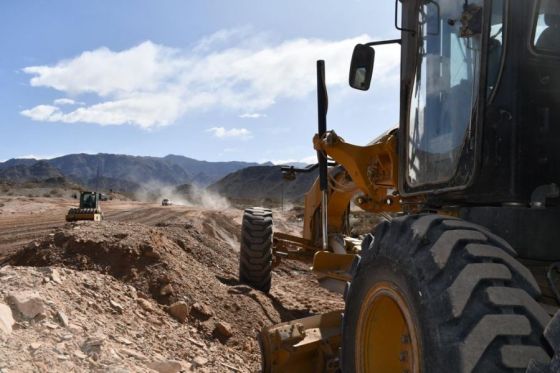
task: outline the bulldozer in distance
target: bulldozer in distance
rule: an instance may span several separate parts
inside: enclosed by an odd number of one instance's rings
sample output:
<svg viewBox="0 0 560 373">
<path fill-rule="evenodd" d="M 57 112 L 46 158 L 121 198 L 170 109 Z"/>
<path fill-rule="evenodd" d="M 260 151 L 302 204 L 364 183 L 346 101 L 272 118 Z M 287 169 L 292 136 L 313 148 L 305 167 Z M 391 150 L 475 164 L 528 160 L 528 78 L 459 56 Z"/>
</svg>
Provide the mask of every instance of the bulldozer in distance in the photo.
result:
<svg viewBox="0 0 560 373">
<path fill-rule="evenodd" d="M 399 126 L 364 147 L 346 143 L 334 130 L 327 130 L 327 98 L 324 61 L 317 62 L 319 128 L 312 142 L 318 154 L 319 178 L 305 196 L 304 225 L 301 238 L 274 231 L 271 209 L 249 208 L 243 214 L 239 280 L 264 292 L 271 290 L 271 269 L 285 258 L 310 261 L 320 283 L 344 296 L 345 309 L 266 327 L 261 333 L 263 372 L 530 372 L 560 372 L 560 293 L 557 282 L 560 266 L 560 101 L 560 0 L 395 0 L 395 26 L 400 32 L 400 39 L 356 45 L 350 66 L 349 85 L 357 90 L 369 90 L 374 65 L 375 47 L 393 43 L 401 46 Z M 386 218 L 361 240 L 350 237 L 349 212 L 351 204 Z M 284 168 L 289 179 L 310 169 Z"/>
<path fill-rule="evenodd" d="M 101 194 L 96 192 L 84 191 L 80 191 L 80 200 L 78 208 L 70 208 L 66 216 L 66 221 L 71 222 L 83 220 L 99 221 L 103 221 L 103 214 L 99 205 L 99 201 L 101 200 Z"/>
</svg>

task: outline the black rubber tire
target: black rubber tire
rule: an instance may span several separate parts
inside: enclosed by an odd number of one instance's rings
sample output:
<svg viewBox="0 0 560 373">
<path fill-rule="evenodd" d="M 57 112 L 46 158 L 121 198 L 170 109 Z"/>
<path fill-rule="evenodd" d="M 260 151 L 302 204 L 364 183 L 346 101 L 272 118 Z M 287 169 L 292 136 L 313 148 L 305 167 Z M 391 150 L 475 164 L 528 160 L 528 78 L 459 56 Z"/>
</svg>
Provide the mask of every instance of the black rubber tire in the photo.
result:
<svg viewBox="0 0 560 373">
<path fill-rule="evenodd" d="M 244 283 L 254 288 L 263 292 L 268 293 L 271 286 L 272 258 L 273 228 L 272 211 L 269 209 L 254 207 L 245 210 L 243 215 L 240 254 L 239 277 L 240 282 Z"/>
<path fill-rule="evenodd" d="M 420 372 L 524 372 L 531 360 L 550 361 L 550 356 L 543 347 L 542 332 L 550 317 L 534 299 L 541 294 L 534 278 L 527 268 L 514 259 L 515 252 L 508 243 L 480 226 L 454 218 L 435 215 L 411 215 L 382 223 L 376 229 L 375 238 L 369 234 L 364 241 L 360 261 L 354 268 L 354 276 L 345 293 L 346 305 L 343 320 L 341 361 L 344 372 L 355 372 L 356 325 L 362 302 L 369 289 L 380 281 L 390 282 L 404 294 L 418 332 L 421 352 Z"/>
<path fill-rule="evenodd" d="M 553 318 L 545 328 L 544 335 L 550 347 L 554 351 L 554 355 L 550 362 L 541 362 L 534 360 L 530 363 L 526 373 L 556 373 L 560 372 L 560 311 L 557 311 Z"/>
</svg>

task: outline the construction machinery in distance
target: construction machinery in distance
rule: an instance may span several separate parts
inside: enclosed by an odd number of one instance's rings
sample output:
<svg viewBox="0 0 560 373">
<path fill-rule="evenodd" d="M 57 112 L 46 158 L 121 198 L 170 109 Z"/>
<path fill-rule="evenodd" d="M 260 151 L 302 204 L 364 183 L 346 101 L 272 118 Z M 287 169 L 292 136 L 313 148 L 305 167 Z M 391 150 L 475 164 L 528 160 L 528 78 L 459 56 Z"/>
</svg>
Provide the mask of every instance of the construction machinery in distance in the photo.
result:
<svg viewBox="0 0 560 373">
<path fill-rule="evenodd" d="M 99 205 L 100 197 L 100 193 L 87 191 L 80 191 L 80 200 L 78 208 L 70 208 L 66 216 L 66 221 L 71 222 L 83 220 L 99 221 L 103 220 L 103 214 Z"/>
<path fill-rule="evenodd" d="M 560 328 L 558 275 L 560 267 L 560 196 L 560 0 L 395 0 L 395 26 L 400 32 L 401 38 L 357 45 L 351 60 L 349 85 L 359 90 L 369 89 L 374 63 L 374 47 L 393 43 L 401 46 L 399 126 L 366 146 L 351 145 L 326 126 L 327 100 L 323 60 L 317 63 L 319 129 L 312 142 L 318 154 L 319 177 L 306 196 L 303 235 L 298 237 L 274 231 L 271 209 L 248 208 L 243 215 L 239 280 L 267 293 L 271 287 L 271 269 L 283 259 L 309 260 L 320 283 L 343 294 L 345 309 L 267 327 L 260 333 L 264 372 L 560 372 Z M 360 241 L 350 236 L 349 212 L 351 204 L 385 219 Z M 310 169 L 284 168 L 288 178 Z"/>
</svg>

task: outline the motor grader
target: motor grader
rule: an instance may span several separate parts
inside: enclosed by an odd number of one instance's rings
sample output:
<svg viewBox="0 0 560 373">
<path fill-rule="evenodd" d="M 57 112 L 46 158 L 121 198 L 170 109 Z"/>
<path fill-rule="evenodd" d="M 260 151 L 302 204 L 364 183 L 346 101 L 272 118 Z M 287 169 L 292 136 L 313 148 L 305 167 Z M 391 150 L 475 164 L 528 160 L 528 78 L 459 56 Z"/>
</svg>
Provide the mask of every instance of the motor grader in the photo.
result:
<svg viewBox="0 0 560 373">
<path fill-rule="evenodd" d="M 320 283 L 344 295 L 345 309 L 266 327 L 260 334 L 264 372 L 560 372 L 560 316 L 555 316 L 560 300 L 557 278 L 560 266 L 560 205 L 558 185 L 560 181 L 560 2 L 556 0 L 396 0 L 395 23 L 401 38 L 356 45 L 350 65 L 349 85 L 359 90 L 370 89 L 376 46 L 395 43 L 401 46 L 399 126 L 364 147 L 350 144 L 326 126 L 327 101 L 324 61 L 317 61 L 319 127 L 312 143 L 318 154 L 319 177 L 305 197 L 304 227 L 301 238 L 274 231 L 271 209 L 248 208 L 243 215 L 239 280 L 267 293 L 271 287 L 271 269 L 284 259 L 309 260 Z M 379 215 L 385 220 L 359 241 L 350 236 L 349 214 L 351 205 Z M 310 170 L 285 168 L 288 179 Z"/>
<path fill-rule="evenodd" d="M 101 221 L 103 218 L 103 214 L 99 205 L 100 197 L 100 193 L 87 191 L 80 191 L 80 200 L 78 208 L 70 208 L 66 216 L 66 221 L 69 222 L 84 220 Z"/>
</svg>

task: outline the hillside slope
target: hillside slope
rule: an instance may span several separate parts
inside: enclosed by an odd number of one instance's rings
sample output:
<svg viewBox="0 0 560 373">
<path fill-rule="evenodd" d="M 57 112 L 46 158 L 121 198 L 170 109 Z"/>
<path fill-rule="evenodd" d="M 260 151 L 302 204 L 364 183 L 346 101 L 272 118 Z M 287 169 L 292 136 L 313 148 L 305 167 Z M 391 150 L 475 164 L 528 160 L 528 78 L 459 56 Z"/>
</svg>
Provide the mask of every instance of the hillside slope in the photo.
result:
<svg viewBox="0 0 560 373">
<path fill-rule="evenodd" d="M 318 175 L 318 171 L 298 174 L 296 179 L 292 181 L 287 181 L 283 179 L 280 166 L 255 166 L 245 168 L 230 174 L 208 187 L 208 189 L 230 199 L 261 200 L 267 199 L 275 201 L 281 201 L 283 190 L 285 200 L 299 201 L 303 200 L 305 194 L 311 187 Z"/>
<path fill-rule="evenodd" d="M 15 183 L 19 183 L 41 181 L 51 179 L 64 178 L 64 175 L 55 167 L 45 161 L 38 161 L 31 164 L 20 163 L 6 168 L 0 169 L 0 180 L 5 181 L 9 181 Z"/>
</svg>

